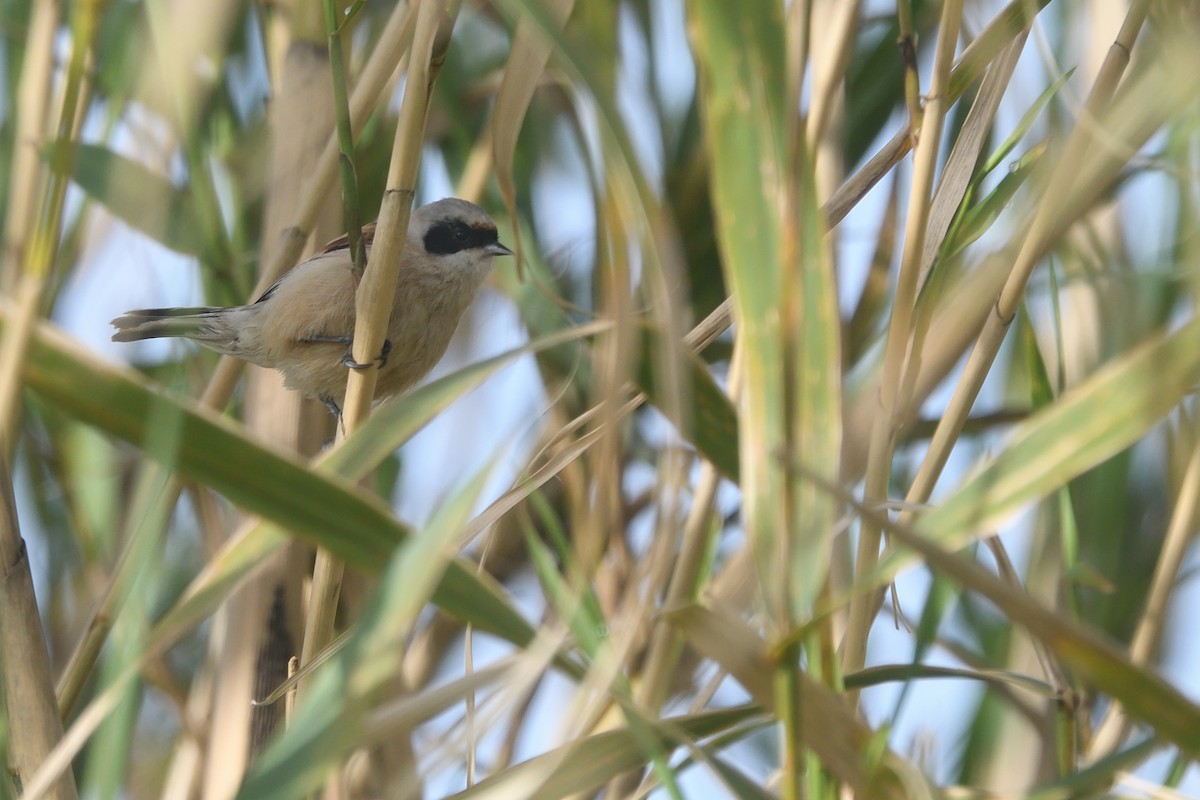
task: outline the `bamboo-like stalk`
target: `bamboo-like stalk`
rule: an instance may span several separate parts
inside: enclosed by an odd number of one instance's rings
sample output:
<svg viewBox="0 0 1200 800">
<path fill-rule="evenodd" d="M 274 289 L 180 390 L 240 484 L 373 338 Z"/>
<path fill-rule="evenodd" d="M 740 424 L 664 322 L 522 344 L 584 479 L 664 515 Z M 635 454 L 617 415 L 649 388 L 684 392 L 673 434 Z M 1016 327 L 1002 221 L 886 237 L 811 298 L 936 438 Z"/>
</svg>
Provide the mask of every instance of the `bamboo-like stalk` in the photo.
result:
<svg viewBox="0 0 1200 800">
<path fill-rule="evenodd" d="M 879 396 L 880 407 L 872 427 L 866 475 L 865 501 L 869 506 L 885 501 L 890 476 L 897 410 L 907 401 L 901 394 L 904 365 L 908 359 L 925 237 L 932 195 L 933 179 L 940 145 L 943 121 L 950 104 L 947 94 L 953 56 L 958 38 L 962 11 L 962 0 L 952 0 L 943 6 L 929 95 L 915 156 L 900 271 L 889 328 Z M 844 643 L 842 673 L 860 670 L 864 666 L 867 640 L 877 605 L 875 593 L 856 595 L 850 604 L 848 625 Z M 869 575 L 878 560 L 881 531 L 865 519 L 860 534 L 856 560 L 856 577 Z M 858 693 L 851 693 L 852 702 L 856 702 Z"/>
<path fill-rule="evenodd" d="M 364 364 L 373 361 L 375 356 L 361 356 L 362 352 L 378 353 L 383 344 L 397 284 L 424 141 L 424 133 L 432 90 L 445 58 L 459 7 L 457 0 L 423 0 L 418 7 L 405 85 L 386 188 L 380 211 L 370 269 L 366 269 L 364 248 L 354 249 L 355 268 L 362 277 L 356 297 L 357 310 L 352 354 Z M 299 665 L 303 669 L 330 641 L 343 579 L 344 565 L 324 550 L 317 550 Z M 377 372 L 350 370 L 340 436 L 354 431 L 369 415 Z M 357 224 L 357 181 L 353 174 L 349 124 L 334 90 L 339 120 L 338 135 L 341 157 L 346 226 Z M 398 764 L 411 766 L 413 755 L 405 737 L 397 737 L 383 753 L 385 771 L 392 772 Z M 327 25 L 332 25 L 330 0 L 326 0 Z M 336 38 L 331 34 L 331 52 L 336 52 Z"/>
<path fill-rule="evenodd" d="M 16 102 L 16 131 L 4 234 L 4 260 L 0 267 L 0 290 L 8 291 L 14 288 L 25 260 L 29 233 L 33 226 L 32 212 L 37 206 L 38 180 L 42 175 L 38 147 L 48 133 L 47 110 L 53 67 L 53 39 L 61 13 L 60 3 L 55 0 L 33 4 Z"/>
<path fill-rule="evenodd" d="M 330 139 L 304 185 L 298 211 L 292 223 L 280 233 L 279 238 L 252 294 L 252 299 L 260 295 L 285 272 L 296 264 L 310 235 L 313 231 L 327 197 L 334 188 L 338 175 L 339 149 L 335 134 Z M 360 129 L 377 105 L 391 76 L 406 49 L 403 44 L 410 38 L 415 18 L 414 3 L 403 3 L 396 6 L 371 56 L 358 79 L 349 104 L 353 129 Z M 212 408 L 223 408 L 231 396 L 245 362 L 227 357 L 220 361 L 200 400 Z"/>
<path fill-rule="evenodd" d="M 917 59 L 918 53 L 918 45 L 913 24 L 912 0 L 900 0 L 897 4 L 897 16 L 899 32 L 898 46 L 900 50 L 904 73 L 904 96 L 909 115 L 909 130 L 915 146 L 924 127 L 920 93 L 920 82 Z"/>
<path fill-rule="evenodd" d="M 988 68 L 941 174 L 937 189 L 931 201 L 917 283 L 918 291 L 927 284 L 933 265 L 958 210 L 962 205 L 983 144 L 988 132 L 992 129 L 999 103 L 1007 88 L 1028 34 L 1023 32 L 1014 39 Z M 899 416 L 894 423 L 894 429 L 899 430 L 908 416 L 920 405 L 916 385 L 922 374 L 922 363 L 934 312 L 932 307 L 915 318 L 909 355 L 904 367 L 899 397 L 904 398 L 905 408 L 897 412 Z"/>
<path fill-rule="evenodd" d="M 374 248 L 374 275 L 364 275 L 357 294 L 358 309 L 352 355 L 360 363 L 372 363 L 382 348 L 399 273 L 421 154 L 432 86 L 440 71 L 458 8 L 457 3 L 423 0 L 419 5 L 405 88 Z M 374 394 L 377 370 L 349 370 L 344 416 L 346 431 L 351 433 L 369 413 Z"/>
<path fill-rule="evenodd" d="M 6 456 L 0 452 L 0 706 L 6 715 L 5 724 L 10 732 L 8 758 L 4 776 L 0 778 L 6 785 L 15 777 L 21 786 L 27 783 L 62 738 L 63 728 L 54 694 L 49 658 L 40 620 L 27 551 L 20 532 L 15 499 Z M 68 771 L 56 780 L 45 796 L 54 800 L 73 800 L 77 795 L 73 774 Z M 0 793 L 8 795 L 8 789 L 0 789 Z"/>
<path fill-rule="evenodd" d="M 371 263 L 358 290 L 358 310 L 352 354 L 360 363 L 372 363 L 382 347 L 390 317 L 411 208 L 432 84 L 440 70 L 457 10 L 457 3 L 424 0 L 418 9 L 404 97 Z M 325 551 L 318 551 L 305 629 L 301 668 L 330 641 L 344 565 Z M 376 370 L 350 370 L 343 418 L 346 433 L 352 432 L 368 416 L 374 393 Z"/>
<path fill-rule="evenodd" d="M 71 23 L 72 47 L 56 124 L 56 136 L 69 144 L 59 149 L 52 163 L 39 204 L 34 230 L 16 291 L 15 310 L 6 328 L 6 335 L 0 347 L 0 452 L 10 454 L 15 446 L 15 432 L 18 421 L 18 406 L 21 383 L 19 376 L 35 322 L 39 315 L 43 290 L 58 252 L 63 209 L 74 150 L 73 135 L 81 107 L 85 104 L 88 91 L 86 66 L 98 24 L 100 0 L 87 0 L 76 5 Z"/>
</svg>

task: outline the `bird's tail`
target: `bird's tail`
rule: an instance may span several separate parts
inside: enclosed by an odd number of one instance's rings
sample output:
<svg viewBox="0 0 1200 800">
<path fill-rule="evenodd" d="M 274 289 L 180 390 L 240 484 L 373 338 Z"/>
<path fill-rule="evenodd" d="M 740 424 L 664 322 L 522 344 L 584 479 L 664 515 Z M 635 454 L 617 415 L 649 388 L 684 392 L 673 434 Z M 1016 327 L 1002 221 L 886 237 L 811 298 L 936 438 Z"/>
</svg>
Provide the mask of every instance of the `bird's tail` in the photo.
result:
<svg viewBox="0 0 1200 800">
<path fill-rule="evenodd" d="M 132 310 L 110 322 L 117 330 L 112 336 L 112 341 L 125 342 L 164 337 L 184 337 L 211 345 L 228 337 L 228 327 L 222 318 L 228 309 L 213 307 L 192 307 L 188 308 L 165 308 Z"/>
</svg>

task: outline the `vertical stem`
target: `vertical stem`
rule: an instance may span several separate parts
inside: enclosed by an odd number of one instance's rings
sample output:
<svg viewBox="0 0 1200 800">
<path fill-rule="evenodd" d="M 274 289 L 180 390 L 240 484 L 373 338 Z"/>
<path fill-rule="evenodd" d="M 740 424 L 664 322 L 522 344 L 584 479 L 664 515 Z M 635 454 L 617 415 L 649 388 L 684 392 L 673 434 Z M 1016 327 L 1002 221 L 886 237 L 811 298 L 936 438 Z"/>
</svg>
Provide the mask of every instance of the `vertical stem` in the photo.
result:
<svg viewBox="0 0 1200 800">
<path fill-rule="evenodd" d="M 52 151 L 48 179 L 40 201 L 36 224 L 17 293 L 17 302 L 0 351 L 0 453 L 9 454 L 15 445 L 21 370 L 39 308 L 44 285 L 58 253 L 63 207 L 76 146 L 72 138 L 81 101 L 85 94 L 86 65 L 97 26 L 101 0 L 81 0 L 75 7 L 72 23 L 72 47 L 55 135 L 61 144 Z"/>
<path fill-rule="evenodd" d="M 60 20 L 61 9 L 58 2 L 47 0 L 32 6 L 25 53 L 19 74 L 12 167 L 4 232 L 4 260 L 0 267 L 0 291 L 7 292 L 15 287 L 20 267 L 25 261 L 28 236 L 34 225 L 32 216 L 38 202 L 39 179 L 42 175 L 42 160 L 38 150 L 48 133 L 47 108 L 51 94 L 51 81 L 54 69 L 54 36 Z"/>
<path fill-rule="evenodd" d="M 365 250 L 361 240 L 362 219 L 359 206 L 358 187 L 353 158 L 354 154 L 351 118 L 347 88 L 347 76 L 341 38 L 342 29 L 349 18 L 338 19 L 336 0 L 324 0 L 325 19 L 328 32 L 328 47 L 330 60 L 340 169 L 342 185 L 344 221 L 349 249 L 353 258 L 355 274 L 362 276 L 366 266 Z"/>
<path fill-rule="evenodd" d="M 782 727 L 781 746 L 781 779 L 780 795 L 785 800 L 803 800 L 806 796 L 805 766 L 807 761 L 802 732 L 802 715 L 806 712 L 801 706 L 800 645 L 798 640 L 793 639 L 777 656 L 773 675 L 775 711 Z"/>
<path fill-rule="evenodd" d="M 6 454 L 0 452 L 0 703 L 10 735 L 0 778 L 0 796 L 9 796 L 9 782 L 14 778 L 26 785 L 64 735 L 53 688 L 50 663 L 37 605 L 27 552 L 19 528 L 15 502 Z M 44 796 L 56 800 L 73 800 L 77 795 L 72 771 L 63 772 Z"/>
<path fill-rule="evenodd" d="M 885 500 L 889 481 L 896 414 L 904 398 L 899 397 L 904 365 L 907 359 L 935 169 L 943 121 L 950 101 L 947 93 L 953 56 L 961 22 L 962 0 L 948 0 L 943 9 L 929 98 L 914 158 L 914 166 L 901 267 L 889 329 L 880 389 L 880 409 L 873 422 L 866 477 L 865 503 L 872 507 Z M 856 595 L 851 603 L 843 657 L 843 674 L 863 668 L 867 640 L 877 605 L 875 592 Z M 856 576 L 861 579 L 873 570 L 878 559 L 881 533 L 878 526 L 864 518 L 861 528 L 856 561 Z M 857 692 L 851 697 L 857 702 Z"/>
<path fill-rule="evenodd" d="M 450 40 L 457 5 L 438 0 L 424 0 L 420 3 L 393 154 L 370 266 L 364 274 L 357 295 L 357 312 L 352 356 L 361 363 L 371 363 L 381 350 L 392 308 L 418 168 L 431 90 Z M 308 663 L 330 640 L 345 565 L 322 548 L 317 553 L 300 665 Z M 352 433 L 370 413 L 377 374 L 373 369 L 349 370 L 346 401 L 343 409 L 344 433 Z"/>
<path fill-rule="evenodd" d="M 920 98 L 920 84 L 917 57 L 917 41 L 913 23 L 912 6 L 910 0 L 898 0 L 897 5 L 897 18 L 899 33 L 897 44 L 900 50 L 904 72 L 904 96 L 909 115 L 909 130 L 915 148 L 922 126 L 922 112 Z"/>
<path fill-rule="evenodd" d="M 271 249 L 269 261 L 262 271 L 253 296 L 257 297 L 297 262 L 323 208 L 325 200 L 335 184 L 340 152 L 335 136 L 325 148 L 304 185 L 295 219 L 280 235 L 280 241 Z M 350 105 L 352 124 L 361 127 L 379 102 L 380 98 L 399 62 L 415 18 L 412 2 L 396 6 L 371 56 L 357 81 Z M 223 408 L 232 394 L 244 362 L 227 356 L 221 360 L 202 396 L 201 402 L 213 408 Z"/>
<path fill-rule="evenodd" d="M 804 271 L 812 266 L 804 264 L 803 217 L 808 189 L 816 184 L 810 178 L 811 165 L 805 120 L 799 109 L 809 60 L 812 0 L 795 0 L 788 10 L 785 25 L 786 82 L 784 104 L 788 178 L 784 183 L 785 210 L 782 217 L 780 249 L 783 300 L 780 304 L 782 369 L 781 400 L 784 417 L 786 459 L 796 458 L 803 446 L 805 404 L 795 395 L 802 390 L 805 361 L 800 343 L 806 320 L 801 298 L 805 287 Z M 804 800 L 805 790 L 806 745 L 803 733 L 804 709 L 800 704 L 797 672 L 801 661 L 799 644 L 792 640 L 779 652 L 774 666 L 775 712 L 782 730 L 780 740 L 780 793 L 784 800 Z M 769 615 L 775 615 L 776 635 L 787 636 L 807 609 L 797 607 L 795 590 L 791 583 L 802 576 L 792 569 L 800 543 L 804 488 L 798 475 L 788 474 L 779 497 L 783 501 L 786 530 L 778 537 L 775 558 L 782 573 Z"/>
</svg>

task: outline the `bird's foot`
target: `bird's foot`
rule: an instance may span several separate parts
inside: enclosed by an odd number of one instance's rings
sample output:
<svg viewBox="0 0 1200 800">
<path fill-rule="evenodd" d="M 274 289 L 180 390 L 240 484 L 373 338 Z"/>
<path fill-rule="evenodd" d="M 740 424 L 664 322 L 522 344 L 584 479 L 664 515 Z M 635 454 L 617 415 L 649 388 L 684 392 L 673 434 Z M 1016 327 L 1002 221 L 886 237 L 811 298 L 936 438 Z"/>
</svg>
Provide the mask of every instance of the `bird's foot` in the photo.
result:
<svg viewBox="0 0 1200 800">
<path fill-rule="evenodd" d="M 335 419 L 340 421 L 342 413 L 341 409 L 329 394 L 323 394 L 318 398 L 329 411 L 333 415 Z"/>
<path fill-rule="evenodd" d="M 359 363 L 352 358 L 352 353 L 348 351 L 343 357 L 341 363 L 345 366 L 351 369 L 360 370 L 367 369 L 373 366 L 382 369 L 387 363 L 391 351 L 392 345 L 391 340 L 385 339 L 378 357 L 372 361 L 367 363 Z"/>
<path fill-rule="evenodd" d="M 341 360 L 341 364 L 351 369 L 363 370 L 374 366 L 381 369 L 386 365 L 392 348 L 391 340 L 385 339 L 378 357 L 370 362 L 366 363 L 361 363 L 354 360 L 352 354 L 353 340 L 351 336 L 312 336 L 299 340 L 304 343 L 333 344 L 343 344 L 347 349 Z"/>
<path fill-rule="evenodd" d="M 334 419 L 336 431 L 340 431 L 343 435 L 345 434 L 344 421 L 341 409 L 331 396 L 327 394 L 323 394 L 317 397 L 332 415 Z M 332 445 L 334 440 L 330 439 L 322 443 L 322 449 L 325 449 Z"/>
</svg>

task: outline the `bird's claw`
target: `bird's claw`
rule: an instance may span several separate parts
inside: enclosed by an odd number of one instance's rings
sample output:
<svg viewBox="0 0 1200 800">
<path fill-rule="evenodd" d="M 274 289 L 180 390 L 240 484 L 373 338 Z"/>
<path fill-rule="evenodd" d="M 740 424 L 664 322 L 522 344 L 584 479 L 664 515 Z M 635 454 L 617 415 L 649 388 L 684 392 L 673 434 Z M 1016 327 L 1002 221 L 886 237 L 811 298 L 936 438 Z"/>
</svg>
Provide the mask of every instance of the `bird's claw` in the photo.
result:
<svg viewBox="0 0 1200 800">
<path fill-rule="evenodd" d="M 332 397 L 327 394 L 322 394 L 318 398 L 335 419 L 340 422 L 342 414 L 341 409 Z"/>
<path fill-rule="evenodd" d="M 381 369 L 387 364 L 388 359 L 392 346 L 391 340 L 385 339 L 378 357 L 372 361 L 367 363 L 361 363 L 354 360 L 352 356 L 352 352 L 347 352 L 342 358 L 341 363 L 348 368 L 356 370 L 363 370 L 374 366 Z"/>
</svg>

